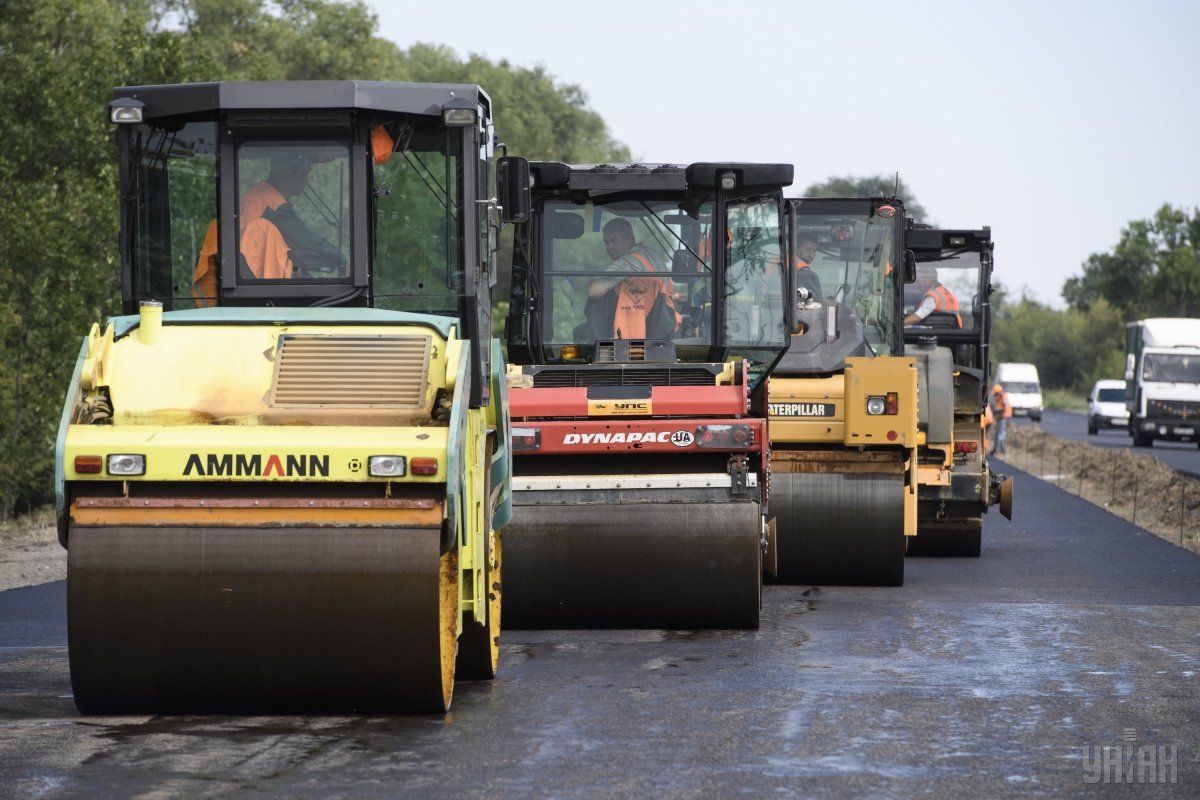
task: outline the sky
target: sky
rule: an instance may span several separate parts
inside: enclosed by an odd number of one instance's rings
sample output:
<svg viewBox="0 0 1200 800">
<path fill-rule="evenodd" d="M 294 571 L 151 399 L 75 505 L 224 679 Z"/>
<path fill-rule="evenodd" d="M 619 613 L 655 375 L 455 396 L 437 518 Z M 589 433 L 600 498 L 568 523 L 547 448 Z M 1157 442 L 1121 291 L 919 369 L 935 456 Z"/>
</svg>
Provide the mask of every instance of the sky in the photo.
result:
<svg viewBox="0 0 1200 800">
<path fill-rule="evenodd" d="M 792 195 L 832 175 L 900 174 L 937 225 L 991 228 L 996 245 L 996 280 L 1014 291 L 1026 286 L 1036 298 L 1061 307 L 1061 287 L 1091 253 L 1111 251 L 1128 221 L 1150 217 L 1164 202 L 1189 208 L 1200 205 L 1200 2 L 932 2 L 645 2 L 458 2 L 421 5 L 369 0 L 378 16 L 381 35 L 404 47 L 423 41 L 526 66 L 542 65 L 561 82 L 581 85 L 618 140 L 627 144 L 637 160 L 682 163 L 707 160 L 780 161 L 796 165 Z M 502 139 L 504 108 L 494 109 Z"/>
</svg>

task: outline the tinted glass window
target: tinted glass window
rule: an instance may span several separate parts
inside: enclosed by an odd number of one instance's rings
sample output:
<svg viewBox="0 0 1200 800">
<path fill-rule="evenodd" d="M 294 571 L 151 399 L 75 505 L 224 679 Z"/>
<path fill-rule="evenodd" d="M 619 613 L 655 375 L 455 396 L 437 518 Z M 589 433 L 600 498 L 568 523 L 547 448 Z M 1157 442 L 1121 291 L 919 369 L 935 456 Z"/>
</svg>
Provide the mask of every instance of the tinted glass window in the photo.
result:
<svg viewBox="0 0 1200 800">
<path fill-rule="evenodd" d="M 712 219 L 711 203 L 687 210 L 677 203 L 664 201 L 573 204 L 565 201 L 548 201 L 544 206 L 541 242 L 543 267 L 543 337 L 548 346 L 571 344 L 587 347 L 599 339 L 624 338 L 672 339 L 681 355 L 691 346 L 705 353 L 712 340 L 713 321 L 710 230 Z"/>
<path fill-rule="evenodd" d="M 239 280 L 338 281 L 349 276 L 350 250 L 350 191 L 349 148 L 347 144 L 292 143 L 284 144 L 249 144 L 238 147 L 239 247 Z"/>
<path fill-rule="evenodd" d="M 461 131 L 430 120 L 405 119 L 380 122 L 373 130 L 375 216 L 374 247 L 374 290 L 376 307 L 416 312 L 459 315 L 463 272 L 461 260 L 463 171 L 461 160 Z"/>
<path fill-rule="evenodd" d="M 162 300 L 166 309 L 212 304 L 216 296 L 217 210 L 217 173 L 216 124 L 211 122 L 192 122 L 170 131 L 140 125 L 133 129 L 133 177 L 138 200 L 133 225 L 134 296 L 137 300 Z"/>
</svg>

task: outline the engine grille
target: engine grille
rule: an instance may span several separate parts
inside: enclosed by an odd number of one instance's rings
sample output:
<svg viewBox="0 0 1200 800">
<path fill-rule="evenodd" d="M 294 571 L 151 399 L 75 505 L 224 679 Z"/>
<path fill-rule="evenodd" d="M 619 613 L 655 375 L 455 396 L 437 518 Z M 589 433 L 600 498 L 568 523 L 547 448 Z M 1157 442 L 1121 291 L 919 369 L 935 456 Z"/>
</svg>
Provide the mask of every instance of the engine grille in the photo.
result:
<svg viewBox="0 0 1200 800">
<path fill-rule="evenodd" d="M 584 387 L 591 386 L 714 386 L 716 374 L 709 368 L 697 366 L 671 366 L 640 368 L 605 367 L 592 366 L 584 368 L 555 368 L 539 370 L 534 376 L 534 388 Z"/>
<path fill-rule="evenodd" d="M 1154 418 L 1193 420 L 1200 420 L 1200 402 L 1180 400 L 1164 400 L 1148 399 L 1147 404 L 1147 416 Z"/>
<path fill-rule="evenodd" d="M 352 335 L 314 335 L 284 334 L 279 337 L 274 377 L 268 400 L 271 407 L 357 407 L 419 409 L 423 406 L 430 352 L 430 336 Z"/>
</svg>

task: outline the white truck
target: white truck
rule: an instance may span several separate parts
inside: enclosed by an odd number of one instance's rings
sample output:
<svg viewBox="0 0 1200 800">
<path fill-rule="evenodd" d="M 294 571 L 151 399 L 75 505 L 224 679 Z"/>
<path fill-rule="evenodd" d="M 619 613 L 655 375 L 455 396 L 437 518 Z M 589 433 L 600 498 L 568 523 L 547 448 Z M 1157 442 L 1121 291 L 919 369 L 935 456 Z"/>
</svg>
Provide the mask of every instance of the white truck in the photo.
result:
<svg viewBox="0 0 1200 800">
<path fill-rule="evenodd" d="M 1129 426 L 1135 447 L 1150 447 L 1156 439 L 1200 442 L 1200 319 L 1172 318 L 1154 318 L 1128 323 L 1126 327 L 1126 359 L 1125 363 L 1126 403 L 1129 410 Z"/>
<path fill-rule="evenodd" d="M 1007 394 L 1014 416 L 1025 416 L 1036 422 L 1041 420 L 1043 408 L 1043 400 L 1038 372 L 1035 365 L 1028 363 L 1004 362 L 997 366 L 994 382 L 1001 385 Z"/>
</svg>

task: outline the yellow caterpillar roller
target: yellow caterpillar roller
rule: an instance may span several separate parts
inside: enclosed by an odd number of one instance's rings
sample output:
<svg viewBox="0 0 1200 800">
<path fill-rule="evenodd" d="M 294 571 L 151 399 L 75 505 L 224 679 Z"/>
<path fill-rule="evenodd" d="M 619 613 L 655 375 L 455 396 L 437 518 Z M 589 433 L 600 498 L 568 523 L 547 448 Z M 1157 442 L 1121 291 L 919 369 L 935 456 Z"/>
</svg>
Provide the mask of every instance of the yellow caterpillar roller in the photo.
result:
<svg viewBox="0 0 1200 800">
<path fill-rule="evenodd" d="M 455 677 L 491 678 L 499 659 L 500 529 L 509 517 L 509 446 L 502 359 L 491 335 L 490 302 L 498 208 L 493 197 L 491 102 L 478 86 L 323 82 L 119 87 L 110 106 L 120 155 L 122 315 L 94 327 L 82 347 L 67 395 L 56 450 L 59 536 L 68 553 L 68 626 L 71 675 L 76 704 L 84 713 L 350 710 L 443 711 L 449 706 Z M 501 159 L 508 218 L 528 210 L 527 162 Z"/>
<path fill-rule="evenodd" d="M 906 536 L 916 535 L 917 487 L 917 374 L 913 359 L 903 356 L 901 294 L 904 278 L 910 279 L 916 265 L 904 249 L 905 207 L 894 198 L 788 200 L 790 262 L 794 293 L 794 327 L 789 348 L 771 375 L 768 392 L 772 483 L 771 502 L 775 517 L 775 561 L 777 580 L 789 583 L 899 585 L 903 583 Z"/>
<path fill-rule="evenodd" d="M 917 358 L 920 407 L 919 426 L 924 439 L 918 452 L 919 504 L 919 535 L 913 539 L 908 555 L 980 557 L 983 516 L 992 505 L 998 505 L 1003 516 L 1012 519 L 1012 479 L 992 470 L 987 457 L 984 417 L 987 406 L 991 325 L 990 299 L 994 249 L 990 229 L 940 229 L 918 224 L 908 230 L 908 247 L 917 261 L 917 281 L 905 288 L 905 338 L 907 354 Z"/>
</svg>

